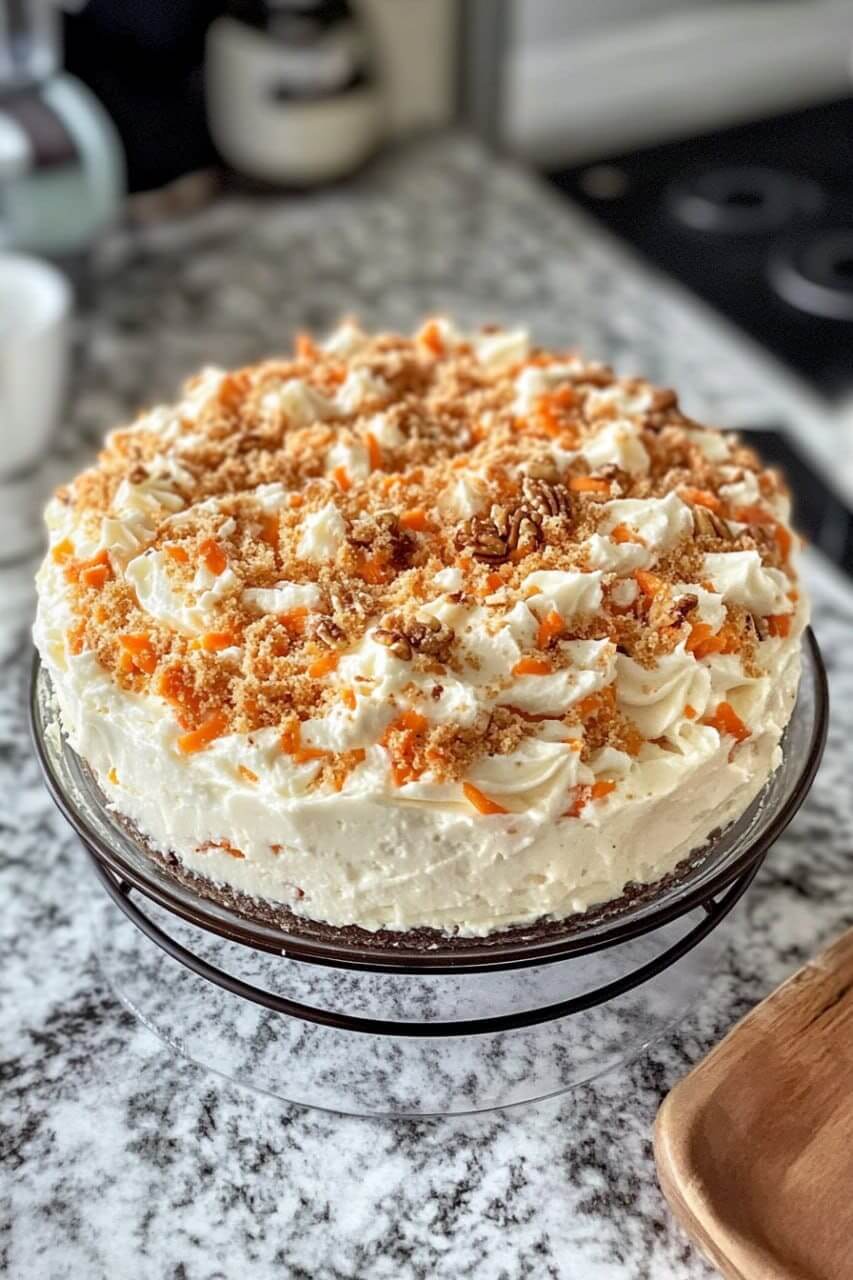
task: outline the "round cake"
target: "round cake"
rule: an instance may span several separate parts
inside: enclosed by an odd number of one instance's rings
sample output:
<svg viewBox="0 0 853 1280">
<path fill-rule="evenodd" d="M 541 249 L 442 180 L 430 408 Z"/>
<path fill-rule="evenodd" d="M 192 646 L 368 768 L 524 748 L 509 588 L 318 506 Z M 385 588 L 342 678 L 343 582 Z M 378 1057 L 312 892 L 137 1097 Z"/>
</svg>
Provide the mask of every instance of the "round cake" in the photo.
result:
<svg viewBox="0 0 853 1280">
<path fill-rule="evenodd" d="M 797 586 L 788 499 L 782 480 L 737 439 L 691 422 L 673 394 L 576 356 L 533 347 L 524 332 L 488 328 L 465 335 L 444 319 L 429 319 L 414 336 L 369 335 L 347 320 L 322 344 L 300 336 L 294 354 L 229 373 L 210 367 L 189 382 L 178 404 L 154 408 L 109 436 L 96 464 L 55 495 L 46 512 L 51 544 L 39 574 L 35 641 L 52 678 L 65 732 L 116 810 L 181 875 L 266 917 L 276 907 L 329 926 L 482 935 L 543 919 L 558 920 L 620 898 L 630 886 L 656 884 L 747 808 L 780 760 L 780 739 L 795 702 L 807 605 Z"/>
</svg>

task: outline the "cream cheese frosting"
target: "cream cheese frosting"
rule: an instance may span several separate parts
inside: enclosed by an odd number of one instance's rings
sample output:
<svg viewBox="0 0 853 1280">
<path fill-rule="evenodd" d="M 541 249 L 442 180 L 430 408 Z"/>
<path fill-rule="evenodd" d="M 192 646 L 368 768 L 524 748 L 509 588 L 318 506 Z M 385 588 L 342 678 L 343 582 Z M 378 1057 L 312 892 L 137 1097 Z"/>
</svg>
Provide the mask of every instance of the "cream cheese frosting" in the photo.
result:
<svg viewBox="0 0 853 1280">
<path fill-rule="evenodd" d="M 347 321 L 321 346 L 303 337 L 295 357 L 232 373 L 206 369 L 175 406 L 157 408 L 110 437 L 100 462 L 53 498 L 46 514 L 51 546 L 39 573 L 35 641 L 52 678 L 65 731 L 118 812 L 205 882 L 332 924 L 403 930 L 419 926 L 478 935 L 545 917 L 562 918 L 619 897 L 630 883 L 654 883 L 747 807 L 780 760 L 780 740 L 795 701 L 807 604 L 798 587 L 787 497 L 778 479 L 737 441 L 685 419 L 672 395 L 569 354 L 542 352 L 520 330 L 464 335 L 448 321 L 430 320 L 411 339 L 368 335 Z"/>
</svg>

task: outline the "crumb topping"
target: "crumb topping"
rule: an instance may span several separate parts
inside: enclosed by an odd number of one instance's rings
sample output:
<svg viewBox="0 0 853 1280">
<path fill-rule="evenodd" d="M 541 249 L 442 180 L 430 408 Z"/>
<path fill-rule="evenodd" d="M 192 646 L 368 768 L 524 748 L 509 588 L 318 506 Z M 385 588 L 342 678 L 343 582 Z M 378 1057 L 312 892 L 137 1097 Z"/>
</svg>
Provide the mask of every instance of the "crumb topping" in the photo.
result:
<svg viewBox="0 0 853 1280">
<path fill-rule="evenodd" d="M 461 340 L 431 320 L 415 336 L 365 335 L 347 352 L 300 337 L 293 357 L 192 379 L 176 409 L 157 408 L 110 436 L 96 464 L 57 495 L 96 554 L 77 555 L 74 534 L 53 545 L 75 617 L 66 640 L 71 653 L 90 651 L 122 688 L 165 698 L 181 729 L 180 752 L 202 751 L 221 734 L 278 727 L 286 755 L 317 763 L 317 783 L 337 787 L 365 758 L 364 748 L 334 754 L 300 746 L 299 726 L 369 692 L 339 679 L 340 664 L 368 635 L 412 672 L 411 700 L 441 705 L 444 679 L 467 679 L 479 661 L 453 611 L 481 609 L 491 635 L 510 625 L 512 611 L 535 596 L 531 574 L 600 572 L 600 598 L 593 609 L 566 615 L 552 604 L 540 607 L 522 656 L 502 682 L 550 676 L 572 668 L 576 641 L 602 641 L 649 672 L 682 645 L 698 660 L 713 654 L 737 654 L 747 675 L 761 673 L 759 643 L 786 630 L 787 614 L 765 615 L 728 600 L 720 625 L 702 619 L 708 555 L 756 551 L 761 566 L 782 571 L 795 593 L 784 485 L 746 445 L 696 424 L 681 411 L 675 394 L 568 354 L 534 348 L 506 361 L 486 360 L 480 343 L 494 331 Z M 419 778 L 464 779 L 483 756 L 512 754 L 549 719 L 563 725 L 585 761 L 607 746 L 636 756 L 645 740 L 609 685 L 556 714 L 532 714 L 508 695 L 465 725 L 411 708 L 394 715 L 380 738 L 398 786 Z M 639 508 L 675 494 L 689 514 L 668 540 L 643 525 Z"/>
</svg>

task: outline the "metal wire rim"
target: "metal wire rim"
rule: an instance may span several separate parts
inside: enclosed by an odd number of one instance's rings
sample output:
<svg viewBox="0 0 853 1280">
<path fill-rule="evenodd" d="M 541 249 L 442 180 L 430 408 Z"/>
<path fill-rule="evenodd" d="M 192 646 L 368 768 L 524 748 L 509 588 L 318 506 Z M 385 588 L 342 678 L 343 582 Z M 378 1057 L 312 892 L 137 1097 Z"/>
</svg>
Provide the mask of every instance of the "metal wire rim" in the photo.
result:
<svg viewBox="0 0 853 1280">
<path fill-rule="evenodd" d="M 705 915 L 695 926 L 657 957 L 620 978 L 569 999 L 538 1008 L 483 1018 L 433 1022 L 375 1019 L 306 1005 L 248 983 L 198 957 L 153 922 L 131 899 L 132 886 L 118 879 L 104 867 L 91 849 L 86 849 L 92 865 L 104 889 L 130 922 L 171 958 L 203 979 L 236 996 L 284 1016 L 340 1031 L 388 1037 L 423 1038 L 465 1037 L 514 1031 L 569 1017 L 624 995 L 657 976 L 689 952 L 722 922 L 749 887 L 766 855 L 766 850 L 757 853 L 753 862 L 717 901 L 709 897 L 703 904 Z"/>
</svg>

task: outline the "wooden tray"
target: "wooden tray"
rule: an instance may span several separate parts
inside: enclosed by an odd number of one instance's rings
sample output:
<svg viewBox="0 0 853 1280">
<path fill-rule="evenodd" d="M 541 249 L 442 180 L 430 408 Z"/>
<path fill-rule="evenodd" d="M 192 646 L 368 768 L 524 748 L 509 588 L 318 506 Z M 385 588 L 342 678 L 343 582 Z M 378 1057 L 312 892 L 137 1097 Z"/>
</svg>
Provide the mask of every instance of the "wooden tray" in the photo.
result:
<svg viewBox="0 0 853 1280">
<path fill-rule="evenodd" d="M 852 929 L 750 1012 L 666 1098 L 655 1122 L 655 1153 L 661 1186 L 673 1210 L 693 1240 L 727 1280 L 853 1280 L 853 933 Z"/>
</svg>

